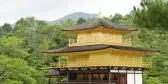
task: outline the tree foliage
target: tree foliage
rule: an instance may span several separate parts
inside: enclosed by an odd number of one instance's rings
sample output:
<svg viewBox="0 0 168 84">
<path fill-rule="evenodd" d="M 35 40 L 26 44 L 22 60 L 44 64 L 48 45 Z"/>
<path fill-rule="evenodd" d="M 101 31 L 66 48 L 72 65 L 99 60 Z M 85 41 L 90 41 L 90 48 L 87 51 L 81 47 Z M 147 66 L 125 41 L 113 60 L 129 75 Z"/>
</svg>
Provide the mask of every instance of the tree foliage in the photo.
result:
<svg viewBox="0 0 168 84">
<path fill-rule="evenodd" d="M 87 20 L 86 19 L 81 17 L 82 18 L 80 18 L 77 20 L 77 24 L 82 24 L 87 22 Z"/>
<path fill-rule="evenodd" d="M 142 0 L 141 3 L 141 7 L 143 8 L 138 8 L 134 7 L 135 14 L 135 18 L 133 22 L 139 26 L 144 28 L 153 29 L 161 30 L 161 32 L 163 32 L 168 31 L 168 27 L 167 29 L 168 25 L 167 23 L 168 21 L 168 1 L 164 0 Z"/>
<path fill-rule="evenodd" d="M 168 18 L 167 20 L 168 14 L 168 2 L 164 0 L 142 0 L 140 4 L 141 4 L 141 8 L 134 8 L 132 20 L 133 20 L 132 23 L 136 25 L 139 29 L 138 33 L 136 36 L 137 38 L 135 39 L 134 37 L 134 45 L 140 45 L 143 47 L 154 48 L 160 50 L 162 50 L 161 51 L 160 55 L 155 55 L 151 57 L 149 57 L 147 58 L 152 60 L 153 66 L 151 70 L 145 72 L 144 75 L 144 84 L 167 84 L 168 80 L 166 79 L 168 78 L 167 71 L 168 67 L 167 69 L 168 58 L 167 56 L 168 54 L 168 45 L 167 40 L 168 42 L 167 36 L 168 36 L 167 32 L 168 22 L 167 24 Z"/>
<path fill-rule="evenodd" d="M 50 67 L 52 63 L 53 62 L 57 61 L 58 58 L 54 58 L 54 59 L 50 56 L 45 56 L 40 52 L 43 50 L 53 49 L 67 46 L 68 40 L 69 38 L 73 38 L 76 36 L 70 35 L 65 35 L 60 28 L 64 27 L 68 27 L 77 24 L 72 20 L 70 19 L 61 23 L 57 25 L 48 25 L 45 21 L 37 20 L 36 21 L 34 17 L 30 17 L 26 18 L 22 18 L 16 22 L 16 25 L 12 31 L 12 29 L 10 25 L 6 23 L 1 27 L 0 28 L 1 37 L 0 40 L 0 83 L 5 84 L 46 84 L 47 82 L 46 78 L 43 76 L 46 71 L 47 70 L 41 70 L 41 68 Z"/>
<path fill-rule="evenodd" d="M 4 33 L 8 33 L 12 31 L 12 28 L 10 24 L 6 23 L 2 26 L 2 30 Z"/>
<path fill-rule="evenodd" d="M 27 62 L 22 59 L 18 58 L 12 58 L 5 55 L 0 55 L 0 82 L 6 84 L 36 84 L 36 80 L 34 79 L 33 79 L 32 75 L 35 74 L 36 74 L 36 70 L 35 70 L 28 66 Z"/>
<path fill-rule="evenodd" d="M 10 32 L 12 32 L 12 28 L 10 24 L 6 23 L 1 27 L 0 28 L 0 36 L 3 36 Z"/>
<path fill-rule="evenodd" d="M 121 14 L 117 13 L 116 13 L 111 20 L 111 22 L 115 23 L 119 23 L 119 22 L 123 17 Z"/>
</svg>

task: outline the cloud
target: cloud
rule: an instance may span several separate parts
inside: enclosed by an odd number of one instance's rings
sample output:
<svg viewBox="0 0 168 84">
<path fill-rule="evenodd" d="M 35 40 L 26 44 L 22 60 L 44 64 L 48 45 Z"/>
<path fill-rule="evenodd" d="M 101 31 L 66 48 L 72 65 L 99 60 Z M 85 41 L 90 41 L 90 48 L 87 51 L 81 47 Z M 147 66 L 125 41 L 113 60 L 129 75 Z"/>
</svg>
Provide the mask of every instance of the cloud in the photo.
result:
<svg viewBox="0 0 168 84">
<path fill-rule="evenodd" d="M 22 17 L 25 17 L 34 16 L 38 19 L 49 20 L 54 20 L 62 17 L 65 15 L 75 12 L 82 12 L 93 13 L 97 13 L 101 10 L 103 15 L 106 16 L 113 14 L 114 14 L 117 12 L 123 14 L 127 14 L 131 10 L 134 5 L 136 6 L 139 5 L 140 0 L 0 0 L 0 25 L 1 25 L 6 22 L 10 23 L 14 23 L 15 22 Z"/>
</svg>

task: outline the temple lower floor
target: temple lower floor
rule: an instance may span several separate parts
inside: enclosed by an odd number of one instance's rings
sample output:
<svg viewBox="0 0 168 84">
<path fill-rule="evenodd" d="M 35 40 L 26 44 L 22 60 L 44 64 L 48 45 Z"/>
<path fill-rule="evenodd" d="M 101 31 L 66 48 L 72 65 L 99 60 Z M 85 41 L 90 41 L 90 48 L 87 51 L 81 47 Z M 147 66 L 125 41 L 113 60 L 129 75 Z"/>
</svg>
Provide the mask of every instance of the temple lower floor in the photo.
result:
<svg viewBox="0 0 168 84">
<path fill-rule="evenodd" d="M 54 84 L 142 84 L 142 75 L 143 69 L 141 68 L 132 68 L 116 67 L 94 67 L 90 68 L 72 68 L 62 69 L 58 69 L 60 73 L 58 77 L 59 78 L 66 77 L 66 79 L 64 78 L 66 80 L 63 80 L 63 79 L 57 82 L 53 83 Z"/>
</svg>

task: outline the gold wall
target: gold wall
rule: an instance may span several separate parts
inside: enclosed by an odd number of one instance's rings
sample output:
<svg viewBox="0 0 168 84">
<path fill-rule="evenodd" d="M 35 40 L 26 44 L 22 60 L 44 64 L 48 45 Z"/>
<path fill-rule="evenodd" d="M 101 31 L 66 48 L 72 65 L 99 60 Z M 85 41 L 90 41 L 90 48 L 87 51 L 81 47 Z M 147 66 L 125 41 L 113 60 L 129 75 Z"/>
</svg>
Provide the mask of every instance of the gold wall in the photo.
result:
<svg viewBox="0 0 168 84">
<path fill-rule="evenodd" d="M 69 42 L 69 46 L 76 46 L 87 45 L 100 44 L 104 44 L 119 45 L 130 46 L 132 45 L 130 40 L 122 39 L 123 34 L 122 31 L 117 31 L 116 33 L 116 30 L 112 30 L 112 29 L 110 30 L 106 28 L 98 28 L 96 29 L 92 29 L 92 31 L 83 31 L 76 33 L 77 37 L 77 39 L 71 39 L 71 42 Z"/>
<path fill-rule="evenodd" d="M 76 67 L 85 66 L 134 66 L 139 67 L 137 66 L 141 67 L 143 66 L 142 63 L 142 55 L 135 54 L 130 52 L 126 52 L 125 54 L 122 52 L 119 53 L 119 51 L 115 52 L 101 53 L 95 53 L 91 54 L 91 53 L 87 55 L 80 55 L 80 54 L 76 56 L 69 56 L 68 59 L 68 64 L 70 64 L 72 66 L 78 66 Z"/>
</svg>

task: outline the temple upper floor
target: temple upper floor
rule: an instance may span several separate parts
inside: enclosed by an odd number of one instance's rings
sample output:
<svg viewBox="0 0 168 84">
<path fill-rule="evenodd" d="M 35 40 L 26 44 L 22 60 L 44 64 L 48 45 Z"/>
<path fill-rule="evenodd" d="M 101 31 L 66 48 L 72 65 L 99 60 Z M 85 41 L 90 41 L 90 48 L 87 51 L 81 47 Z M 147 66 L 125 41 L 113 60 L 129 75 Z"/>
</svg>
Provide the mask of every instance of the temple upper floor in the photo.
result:
<svg viewBox="0 0 168 84">
<path fill-rule="evenodd" d="M 137 30 L 138 29 L 132 28 L 128 28 L 130 27 L 120 25 L 118 24 L 110 23 L 102 19 L 98 18 L 97 18 L 90 21 L 87 23 L 75 26 L 70 28 L 67 28 L 61 29 L 67 33 L 71 34 L 75 34 L 76 35 L 76 39 L 69 39 L 69 46 L 81 46 L 85 45 L 102 44 L 118 45 L 125 46 L 129 46 L 133 45 L 131 43 L 131 39 L 123 39 L 123 36 L 127 34 L 131 33 Z"/>
<path fill-rule="evenodd" d="M 129 39 L 123 39 L 123 35 L 124 36 L 126 32 L 125 32 L 118 30 L 107 29 L 107 28 L 100 26 L 99 28 L 88 30 L 76 32 L 76 39 L 69 39 L 69 46 L 81 46 L 86 45 L 101 44 L 106 44 L 115 45 L 128 46 L 132 46 L 130 37 Z"/>
</svg>

